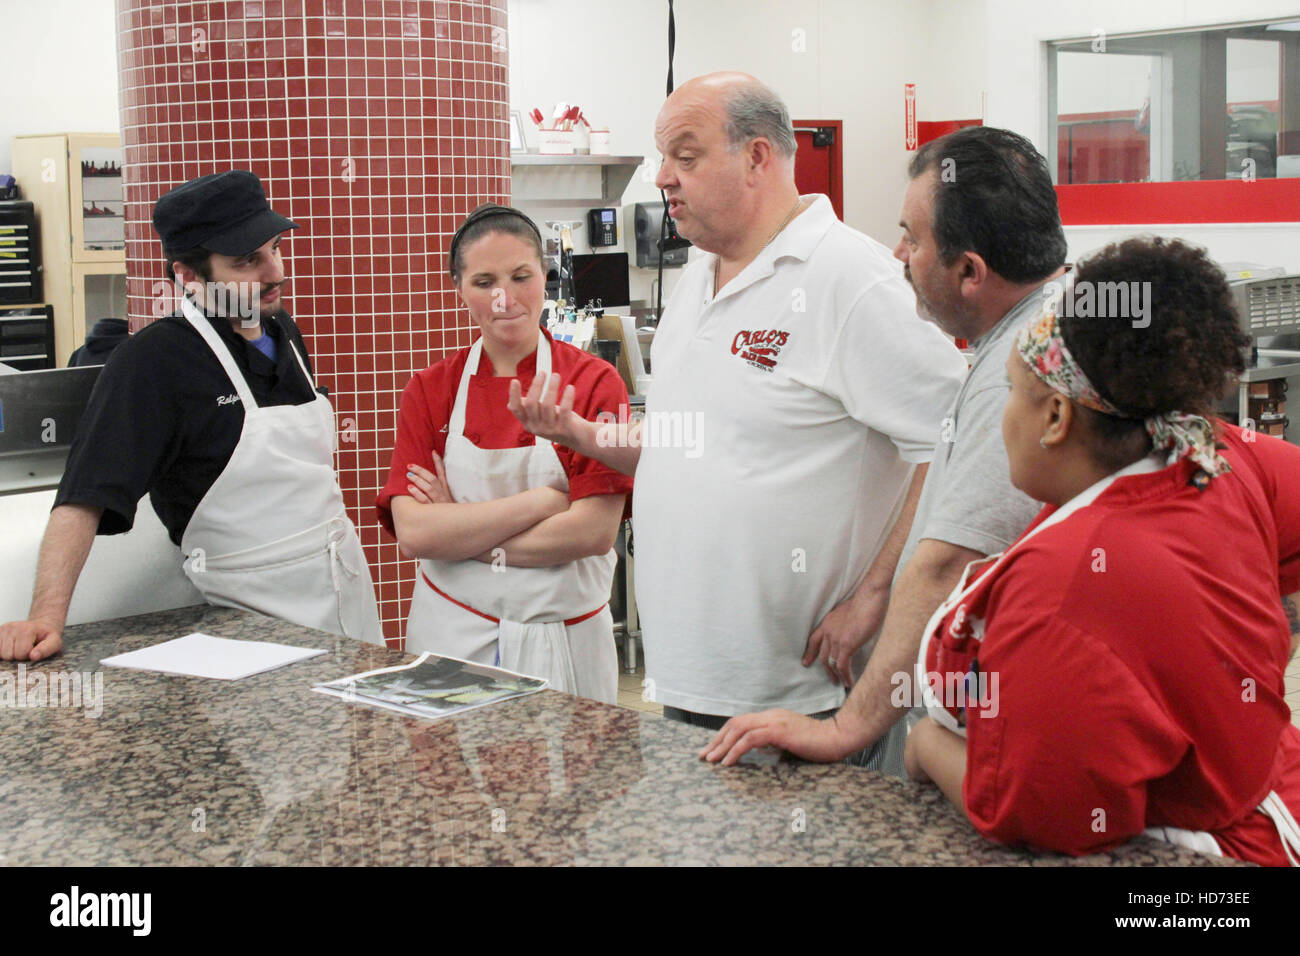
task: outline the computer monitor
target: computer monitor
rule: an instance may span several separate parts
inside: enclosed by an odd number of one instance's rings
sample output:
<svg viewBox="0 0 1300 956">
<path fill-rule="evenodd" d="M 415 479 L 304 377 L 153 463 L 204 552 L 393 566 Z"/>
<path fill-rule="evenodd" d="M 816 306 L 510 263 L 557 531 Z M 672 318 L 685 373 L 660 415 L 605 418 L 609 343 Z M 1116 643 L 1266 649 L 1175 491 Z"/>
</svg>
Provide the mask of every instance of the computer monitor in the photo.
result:
<svg viewBox="0 0 1300 956">
<path fill-rule="evenodd" d="M 625 252 L 586 255 L 578 254 L 573 255 L 573 281 L 576 302 L 580 308 L 599 298 L 603 308 L 626 306 L 630 304 L 628 256 Z"/>
</svg>

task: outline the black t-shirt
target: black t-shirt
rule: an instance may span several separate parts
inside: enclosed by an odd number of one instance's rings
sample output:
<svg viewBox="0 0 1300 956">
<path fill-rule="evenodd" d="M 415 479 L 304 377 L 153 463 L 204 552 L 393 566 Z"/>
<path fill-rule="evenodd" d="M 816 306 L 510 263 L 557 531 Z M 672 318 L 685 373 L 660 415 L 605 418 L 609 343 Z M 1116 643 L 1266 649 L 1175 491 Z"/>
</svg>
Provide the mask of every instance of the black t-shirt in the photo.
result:
<svg viewBox="0 0 1300 956">
<path fill-rule="evenodd" d="M 151 323 L 115 350 L 99 376 L 75 434 L 54 506 L 80 504 L 104 508 L 98 534 L 115 534 L 131 530 L 140 499 L 148 492 L 156 513 L 177 545 L 196 507 L 228 464 L 241 434 L 245 413 L 228 375 L 199 332 L 180 314 Z M 263 321 L 264 331 L 275 339 L 278 354 L 275 364 L 222 317 L 208 319 L 232 353 L 257 403 L 264 406 L 303 404 L 316 396 L 288 345 L 296 345 L 311 370 L 311 361 L 297 326 L 283 311 Z"/>
</svg>

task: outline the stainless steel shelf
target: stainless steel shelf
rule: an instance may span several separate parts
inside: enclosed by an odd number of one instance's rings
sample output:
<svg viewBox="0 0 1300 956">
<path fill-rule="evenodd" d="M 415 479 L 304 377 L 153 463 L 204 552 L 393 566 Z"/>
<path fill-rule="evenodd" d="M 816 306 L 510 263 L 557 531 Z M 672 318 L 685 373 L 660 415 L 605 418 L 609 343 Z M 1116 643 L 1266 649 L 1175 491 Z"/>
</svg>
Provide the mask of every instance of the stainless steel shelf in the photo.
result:
<svg viewBox="0 0 1300 956">
<path fill-rule="evenodd" d="M 601 154 L 540 154 L 512 152 L 511 157 L 511 165 L 550 166 L 577 165 L 624 165 L 639 166 L 644 160 L 644 156 L 617 156 Z"/>
<path fill-rule="evenodd" d="M 1294 350 L 1258 349 L 1258 364 L 1245 370 L 1239 380 L 1246 383 L 1285 378 L 1300 375 L 1300 353 Z"/>
<path fill-rule="evenodd" d="M 590 205 L 595 201 L 609 206 L 618 204 L 632 177 L 644 161 L 644 156 L 626 156 L 582 154 L 562 155 L 523 153 L 511 153 L 511 162 L 514 181 L 512 201 L 543 203 L 550 205 Z M 598 169 L 599 183 L 594 180 Z M 564 175 L 567 169 L 572 175 Z"/>
</svg>

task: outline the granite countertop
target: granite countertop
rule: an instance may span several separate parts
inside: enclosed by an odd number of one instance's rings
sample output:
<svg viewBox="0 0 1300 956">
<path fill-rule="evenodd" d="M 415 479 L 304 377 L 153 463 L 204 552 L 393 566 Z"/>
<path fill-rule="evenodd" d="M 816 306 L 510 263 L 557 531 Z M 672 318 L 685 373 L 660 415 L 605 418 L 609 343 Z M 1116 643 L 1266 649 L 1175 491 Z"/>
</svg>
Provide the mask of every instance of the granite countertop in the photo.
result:
<svg viewBox="0 0 1300 956">
<path fill-rule="evenodd" d="M 314 694 L 312 684 L 411 659 L 407 655 L 231 609 L 200 606 L 69 628 L 63 656 L 25 667 L 29 683 L 35 674 L 98 672 L 102 680 L 102 714 L 85 707 L 0 707 L 0 865 L 269 864 L 273 865 L 596 864 L 1214 865 L 1223 861 L 1140 838 L 1110 853 L 1078 859 L 1001 848 L 980 838 L 934 787 L 912 785 L 844 765 L 782 764 L 720 768 L 700 762 L 694 754 L 711 735 L 705 730 L 551 691 L 431 722 Z M 232 683 L 98 667 L 103 658 L 195 632 L 327 649 L 327 655 Z M 0 661 L 0 678 L 13 686 L 18 664 Z"/>
</svg>

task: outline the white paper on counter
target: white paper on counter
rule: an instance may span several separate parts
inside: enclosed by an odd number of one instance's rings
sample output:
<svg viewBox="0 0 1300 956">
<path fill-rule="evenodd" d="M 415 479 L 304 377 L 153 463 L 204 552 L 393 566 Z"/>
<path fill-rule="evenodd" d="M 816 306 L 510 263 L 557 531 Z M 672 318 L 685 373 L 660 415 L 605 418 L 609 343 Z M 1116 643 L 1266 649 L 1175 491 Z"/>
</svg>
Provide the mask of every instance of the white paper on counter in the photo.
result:
<svg viewBox="0 0 1300 956">
<path fill-rule="evenodd" d="M 236 680 L 275 669 L 326 653 L 324 649 L 301 648 L 270 643 L 224 639 L 196 632 L 154 646 L 105 658 L 100 661 L 101 666 L 117 667 L 223 680 Z"/>
</svg>

